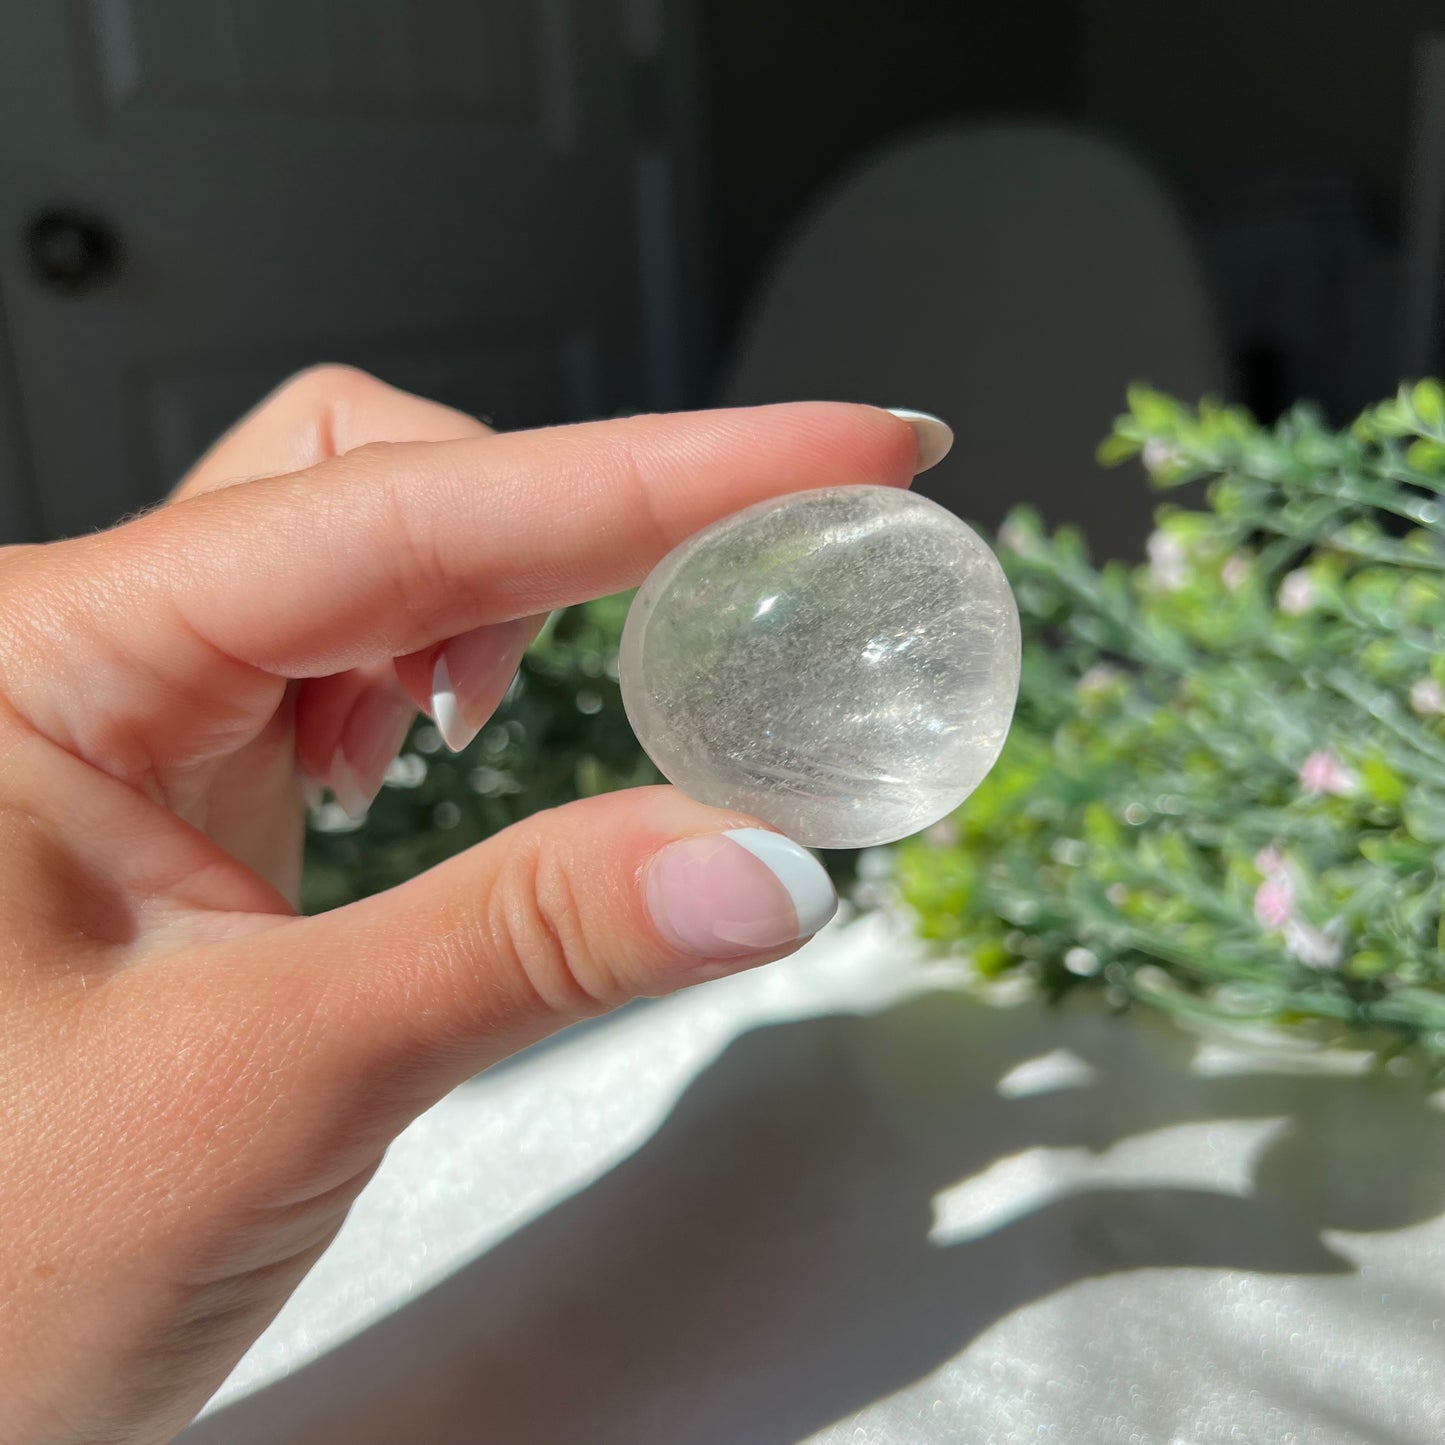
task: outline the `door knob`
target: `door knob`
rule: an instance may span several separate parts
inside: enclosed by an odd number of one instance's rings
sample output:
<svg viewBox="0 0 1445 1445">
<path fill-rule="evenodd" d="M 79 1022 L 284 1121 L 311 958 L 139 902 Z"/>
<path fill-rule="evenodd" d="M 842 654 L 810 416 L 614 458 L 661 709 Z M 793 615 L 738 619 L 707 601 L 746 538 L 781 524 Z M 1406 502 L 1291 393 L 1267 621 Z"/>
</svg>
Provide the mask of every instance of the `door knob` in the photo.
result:
<svg viewBox="0 0 1445 1445">
<path fill-rule="evenodd" d="M 31 273 L 35 279 L 52 290 L 67 294 L 78 294 L 95 288 L 111 279 L 120 269 L 123 248 L 113 227 L 103 218 L 67 207 L 53 206 L 40 211 L 28 224 L 25 231 L 26 253 Z"/>
</svg>

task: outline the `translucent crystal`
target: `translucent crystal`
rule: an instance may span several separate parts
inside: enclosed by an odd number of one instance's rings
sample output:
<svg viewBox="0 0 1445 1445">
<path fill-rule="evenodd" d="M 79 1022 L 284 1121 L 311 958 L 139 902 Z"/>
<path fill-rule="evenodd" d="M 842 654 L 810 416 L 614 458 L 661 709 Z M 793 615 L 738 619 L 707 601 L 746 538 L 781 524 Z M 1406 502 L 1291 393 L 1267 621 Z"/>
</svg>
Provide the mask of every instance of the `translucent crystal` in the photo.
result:
<svg viewBox="0 0 1445 1445">
<path fill-rule="evenodd" d="M 891 841 L 926 827 L 959 806 L 991 769 L 1008 732 L 1019 681 L 1020 633 L 1015 601 L 995 556 L 973 530 L 945 509 L 914 493 L 880 487 L 843 487 L 780 497 L 723 519 L 681 544 L 654 569 L 632 603 L 621 644 L 620 677 L 626 710 L 640 742 L 664 775 L 699 801 L 749 812 L 811 847 L 862 847 Z"/>
</svg>

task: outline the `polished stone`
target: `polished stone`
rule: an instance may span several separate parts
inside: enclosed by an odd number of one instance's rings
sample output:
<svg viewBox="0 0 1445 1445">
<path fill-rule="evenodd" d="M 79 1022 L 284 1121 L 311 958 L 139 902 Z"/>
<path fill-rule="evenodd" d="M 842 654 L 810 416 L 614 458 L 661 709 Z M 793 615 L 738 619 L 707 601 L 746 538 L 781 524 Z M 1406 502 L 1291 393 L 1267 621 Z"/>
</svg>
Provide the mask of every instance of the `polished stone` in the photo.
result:
<svg viewBox="0 0 1445 1445">
<path fill-rule="evenodd" d="M 842 848 L 876 845 L 914 833 L 956 809 L 990 770 L 1006 737 L 1016 698 L 1020 661 L 1020 623 L 1011 591 L 996 558 L 974 531 L 947 510 L 914 493 L 883 487 L 846 487 L 786 495 L 723 519 L 675 548 L 652 572 L 632 603 L 620 650 L 623 699 L 638 739 L 663 773 L 697 800 L 757 816 L 810 847 Z"/>
</svg>

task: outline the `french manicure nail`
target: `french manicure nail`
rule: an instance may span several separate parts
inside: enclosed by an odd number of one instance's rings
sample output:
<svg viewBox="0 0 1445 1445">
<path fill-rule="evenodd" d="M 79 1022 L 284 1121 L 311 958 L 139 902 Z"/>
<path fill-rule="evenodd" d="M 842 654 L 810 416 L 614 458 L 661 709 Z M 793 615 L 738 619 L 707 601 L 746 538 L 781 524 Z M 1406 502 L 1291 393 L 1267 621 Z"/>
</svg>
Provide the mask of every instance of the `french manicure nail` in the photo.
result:
<svg viewBox="0 0 1445 1445">
<path fill-rule="evenodd" d="M 825 869 L 808 851 L 784 836 L 761 829 L 745 828 L 680 840 L 661 850 L 652 860 L 646 878 L 646 897 L 655 925 L 669 944 L 700 958 L 736 958 L 780 948 L 812 935 L 834 916 L 838 899 Z"/>
<path fill-rule="evenodd" d="M 917 442 L 917 456 L 915 474 L 928 470 L 942 460 L 953 446 L 954 434 L 951 428 L 937 416 L 925 412 L 904 408 L 888 408 L 891 414 L 909 423 L 914 430 Z"/>
<path fill-rule="evenodd" d="M 456 753 L 468 746 L 502 700 L 535 630 L 534 620 L 520 619 L 485 626 L 451 639 L 438 654 L 433 671 L 430 713 L 447 747 Z"/>
<path fill-rule="evenodd" d="M 327 780 L 338 803 L 353 821 L 364 817 L 379 791 L 388 769 L 407 737 L 414 715 L 411 703 L 391 689 L 378 687 L 364 694 L 355 705 L 343 731 L 341 743 L 332 761 Z"/>
<path fill-rule="evenodd" d="M 327 783 L 337 804 L 352 822 L 360 822 L 368 812 L 373 795 L 366 792 L 339 748 L 328 771 Z"/>
</svg>

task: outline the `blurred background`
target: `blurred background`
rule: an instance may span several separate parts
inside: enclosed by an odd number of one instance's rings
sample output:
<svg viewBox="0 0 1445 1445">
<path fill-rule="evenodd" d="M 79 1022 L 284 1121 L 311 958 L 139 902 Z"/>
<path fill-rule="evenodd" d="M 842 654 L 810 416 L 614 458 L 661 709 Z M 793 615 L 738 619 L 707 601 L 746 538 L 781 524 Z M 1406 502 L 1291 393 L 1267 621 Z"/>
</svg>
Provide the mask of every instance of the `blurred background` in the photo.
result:
<svg viewBox="0 0 1445 1445">
<path fill-rule="evenodd" d="M 923 487 L 972 519 L 994 524 L 1012 501 L 1037 501 L 1051 521 L 1083 521 L 1098 552 L 1133 553 L 1149 525 L 1140 476 L 1100 481 L 1091 460 L 1130 380 L 1245 401 L 1267 420 L 1295 397 L 1316 398 L 1334 421 L 1439 361 L 1445 126 L 1445 24 L 1430 0 L 1297 7 L 1271 0 L 1167 8 L 1141 0 L 1018 0 L 1004 7 L 918 0 L 461 0 L 6 0 L 0 55 L 0 541 L 51 538 L 106 524 L 161 495 L 216 433 L 290 372 L 315 360 L 347 361 L 512 428 L 645 409 L 824 395 L 937 410 L 960 431 L 960 446 Z"/>
<path fill-rule="evenodd" d="M 196 1442 L 436 1441 L 626 1441 L 630 1445 L 1036 1439 L 1423 1445 L 1445 1438 L 1442 1109 L 1391 1051 L 1380 1069 L 1294 1042 L 1280 1060 L 1244 1042 L 1111 1017 L 1163 977 L 1192 1009 L 1247 947 L 1331 1019 L 1387 995 L 1445 1058 L 1437 965 L 1445 667 L 1427 644 L 1386 677 L 1395 711 L 1314 686 L 1319 657 L 1349 673 L 1379 635 L 1440 633 L 1385 604 L 1438 593 L 1411 570 L 1438 555 L 1381 530 L 1364 603 L 1342 627 L 1320 598 L 1345 564 L 1292 521 L 1276 569 L 1247 584 L 1164 534 L 1117 631 L 1197 646 L 1218 768 L 1200 783 L 1201 851 L 1168 753 L 1170 703 L 1127 714 L 1121 672 L 1100 666 L 1094 594 L 1056 606 L 1046 585 L 1076 554 L 1037 543 L 1019 594 L 1035 663 L 993 804 L 927 833 L 910 857 L 929 937 L 978 942 L 978 918 L 954 919 L 1010 848 L 1026 909 L 995 918 L 1005 970 L 1045 985 L 964 998 L 978 978 L 923 949 L 894 899 L 894 855 L 865 854 L 848 905 L 873 910 L 790 960 L 574 1031 L 459 1089 L 402 1136 L 335 1245 L 233 1376 Z M 1445 302 L 1445 16 L 1438 2 L 1017 0 L 0 0 L 0 544 L 101 528 L 163 496 L 214 437 L 292 372 L 345 361 L 510 429 L 653 409 L 824 397 L 934 411 L 956 428 L 956 447 L 918 488 L 990 529 L 1018 502 L 1082 527 L 1097 557 L 1140 557 L 1156 500 L 1138 463 L 1101 471 L 1094 458 L 1133 382 L 1245 403 L 1265 422 L 1307 397 L 1331 427 L 1441 364 Z M 331 803 L 313 811 L 307 906 L 325 908 L 407 877 L 542 805 L 651 778 L 618 701 L 615 644 L 626 602 L 613 597 L 554 617 L 493 722 L 460 758 L 423 721 L 362 826 Z M 1254 828 L 1266 806 L 1315 842 L 1319 878 L 1377 846 L 1348 884 L 1402 941 L 1322 972 L 1265 923 Z M 1082 914 L 1053 906 L 1082 860 L 1157 878 L 1164 944 L 1109 961 L 1114 917 L 1048 951 Z M 1445 496 L 1445 394 L 1426 386 L 1404 397 L 1367 461 L 1386 499 L 1399 440 L 1420 483 Z M 1242 447 L 1258 505 L 1284 511 L 1277 479 L 1330 484 L 1331 442 L 1316 422 Z M 1156 471 L 1217 474 L 1209 432 L 1157 403 L 1131 434 Z M 1302 786 L 1330 743 L 1370 784 L 1354 802 Z M 1042 769 L 1059 718 L 1076 723 L 1080 777 Z M 1087 978 L 1104 1001 L 1034 1006 Z M 1084 848 L 1092 813 L 1129 825 Z M 1138 776 L 1165 802 L 1139 827 Z"/>
</svg>

